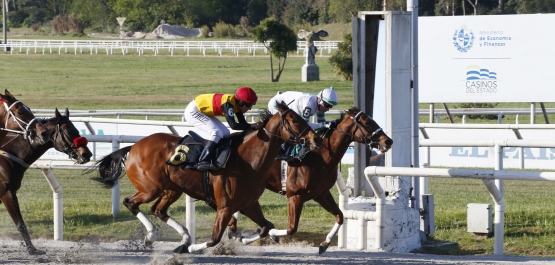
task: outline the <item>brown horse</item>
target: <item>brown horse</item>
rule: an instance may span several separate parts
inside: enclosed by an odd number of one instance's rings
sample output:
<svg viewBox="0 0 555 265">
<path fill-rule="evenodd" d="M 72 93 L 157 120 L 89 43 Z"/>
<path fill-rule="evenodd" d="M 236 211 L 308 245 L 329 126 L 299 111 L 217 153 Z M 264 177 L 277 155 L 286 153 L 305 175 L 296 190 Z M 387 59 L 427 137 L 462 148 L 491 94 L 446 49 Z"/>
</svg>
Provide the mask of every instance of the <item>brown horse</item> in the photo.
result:
<svg viewBox="0 0 555 265">
<path fill-rule="evenodd" d="M 302 162 L 290 162 L 287 168 L 286 188 L 285 193 L 288 199 L 289 226 L 287 230 L 270 230 L 269 234 L 277 241 L 276 237 L 295 234 L 298 228 L 299 221 L 304 203 L 312 199 L 318 203 L 327 211 L 335 216 L 336 223 L 332 230 L 327 236 L 325 241 L 320 244 L 319 251 L 320 255 L 326 251 L 331 241 L 343 223 L 343 214 L 334 199 L 330 191 L 337 179 L 338 165 L 350 145 L 353 141 L 378 148 L 383 153 L 389 150 L 393 142 L 373 119 L 357 108 L 352 108 L 346 111 L 346 117 L 341 120 L 336 129 L 318 131 L 325 134 L 322 148 L 317 152 L 308 153 Z M 275 161 L 271 167 L 266 188 L 274 192 L 282 194 L 281 167 L 281 161 Z M 234 217 L 230 223 L 230 237 L 237 233 L 236 221 Z"/>
<path fill-rule="evenodd" d="M 69 119 L 69 112 L 66 108 L 66 113 L 63 117 L 56 108 L 55 113 L 55 117 L 40 121 L 45 127 L 52 132 L 49 143 L 44 144 L 32 143 L 15 135 L 7 135 L 2 142 L 2 147 L 3 151 L 0 151 L 0 202 L 4 203 L 7 210 L 13 220 L 25 243 L 28 253 L 32 255 L 38 255 L 46 253 L 36 249 L 33 245 L 21 214 L 16 193 L 19 189 L 25 172 L 30 165 L 38 159 L 49 149 L 53 147 L 58 151 L 65 153 L 81 164 L 88 162 L 93 153 L 88 149 L 86 139 L 80 136 L 78 131 Z"/>
<path fill-rule="evenodd" d="M 181 245 L 173 251 L 178 253 L 193 252 L 218 244 L 233 213 L 240 211 L 261 227 L 261 232 L 254 237 L 266 237 L 270 228 L 274 228 L 273 224 L 265 219 L 258 200 L 264 190 L 267 180 L 267 171 L 272 164 L 281 144 L 285 141 L 295 143 L 306 142 L 313 150 L 317 150 L 322 141 L 301 117 L 284 104 L 279 104 L 279 113 L 273 116 L 267 112 L 261 116 L 264 118 L 264 128 L 250 133 L 245 132 L 233 134 L 231 138 L 231 152 L 225 168 L 208 172 L 167 165 L 165 161 L 173 154 L 180 137 L 162 133 L 154 134 L 144 138 L 135 144 L 116 151 L 97 162 L 101 182 L 111 187 L 116 184 L 122 173 L 124 164 L 129 181 L 138 189 L 136 193 L 124 199 L 123 203 L 145 226 L 148 233 L 145 239 L 145 245 L 150 246 L 155 240 L 154 225 L 138 210 L 141 204 L 157 200 L 151 207 L 151 213 L 178 231 L 182 236 Z M 217 212 L 211 238 L 205 243 L 192 245 L 188 230 L 168 215 L 167 211 L 170 205 L 179 199 L 183 192 L 196 199 L 205 201 Z"/>
<path fill-rule="evenodd" d="M 0 103 L 3 107 L 0 107 L 0 142 L 9 133 L 16 133 L 23 136 L 24 138 L 34 142 L 36 138 L 41 144 L 48 142 L 51 132 L 48 130 L 41 124 L 28 107 L 18 100 L 6 89 L 4 95 L 0 94 Z"/>
</svg>

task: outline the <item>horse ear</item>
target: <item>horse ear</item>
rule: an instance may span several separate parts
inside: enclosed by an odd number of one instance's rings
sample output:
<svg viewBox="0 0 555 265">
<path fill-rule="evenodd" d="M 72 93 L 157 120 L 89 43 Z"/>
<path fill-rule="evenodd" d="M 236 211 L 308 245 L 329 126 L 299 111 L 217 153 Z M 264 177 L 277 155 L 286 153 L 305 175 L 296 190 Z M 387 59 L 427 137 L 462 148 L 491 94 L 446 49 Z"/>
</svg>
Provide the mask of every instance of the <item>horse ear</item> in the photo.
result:
<svg viewBox="0 0 555 265">
<path fill-rule="evenodd" d="M 57 108 L 55 110 L 55 115 L 57 119 L 60 119 L 61 117 L 61 115 Z"/>
<path fill-rule="evenodd" d="M 6 88 L 5 90 L 5 96 L 8 96 L 13 98 L 13 96 Z"/>
<path fill-rule="evenodd" d="M 65 110 L 65 116 L 69 118 L 69 111 L 67 107 Z"/>
</svg>

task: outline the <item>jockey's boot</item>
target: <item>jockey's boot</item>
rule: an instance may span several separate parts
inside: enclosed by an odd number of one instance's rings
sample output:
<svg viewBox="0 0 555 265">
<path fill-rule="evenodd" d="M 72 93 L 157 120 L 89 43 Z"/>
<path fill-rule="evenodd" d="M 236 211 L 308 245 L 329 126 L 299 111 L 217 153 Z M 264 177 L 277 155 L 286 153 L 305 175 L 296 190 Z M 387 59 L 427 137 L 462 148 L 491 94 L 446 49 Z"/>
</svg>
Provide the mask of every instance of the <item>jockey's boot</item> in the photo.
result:
<svg viewBox="0 0 555 265">
<path fill-rule="evenodd" d="M 220 168 L 214 165 L 213 166 L 212 159 L 215 154 L 216 143 L 212 141 L 207 141 L 207 142 L 200 156 L 199 162 L 197 166 L 197 170 L 203 171 L 208 170 L 216 170 Z"/>
<path fill-rule="evenodd" d="M 283 143 L 277 155 L 276 156 L 275 160 L 283 160 L 287 162 L 289 162 L 295 160 L 295 158 L 291 156 L 292 150 L 293 152 L 294 145 L 287 142 L 286 142 L 284 143 Z"/>
</svg>

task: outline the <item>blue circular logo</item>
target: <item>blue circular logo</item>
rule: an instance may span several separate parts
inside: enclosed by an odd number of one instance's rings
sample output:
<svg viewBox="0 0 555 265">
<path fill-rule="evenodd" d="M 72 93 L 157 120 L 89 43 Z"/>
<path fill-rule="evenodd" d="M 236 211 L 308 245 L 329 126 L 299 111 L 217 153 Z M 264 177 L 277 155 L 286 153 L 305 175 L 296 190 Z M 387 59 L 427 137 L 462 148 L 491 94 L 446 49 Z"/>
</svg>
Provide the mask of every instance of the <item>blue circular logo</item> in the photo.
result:
<svg viewBox="0 0 555 265">
<path fill-rule="evenodd" d="M 474 40 L 474 35 L 472 31 L 470 30 L 461 29 L 459 30 L 455 30 L 455 32 L 453 38 L 453 43 L 456 48 L 461 52 L 466 52 L 472 48 Z"/>
</svg>

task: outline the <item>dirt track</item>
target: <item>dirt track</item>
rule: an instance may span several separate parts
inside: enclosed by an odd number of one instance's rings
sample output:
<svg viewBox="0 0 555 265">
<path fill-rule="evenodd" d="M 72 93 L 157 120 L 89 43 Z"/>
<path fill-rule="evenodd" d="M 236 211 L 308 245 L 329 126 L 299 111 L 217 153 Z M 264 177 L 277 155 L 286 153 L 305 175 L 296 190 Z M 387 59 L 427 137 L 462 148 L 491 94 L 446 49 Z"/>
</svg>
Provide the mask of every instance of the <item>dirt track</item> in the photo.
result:
<svg viewBox="0 0 555 265">
<path fill-rule="evenodd" d="M 476 264 L 555 264 L 555 259 L 549 259 L 511 256 L 445 256 L 413 254 L 380 253 L 339 249 L 331 246 L 325 254 L 318 255 L 315 247 L 289 245 L 263 246 L 245 246 L 235 242 L 225 241 L 216 247 L 202 253 L 188 254 L 175 254 L 171 251 L 178 246 L 178 242 L 156 242 L 152 248 L 144 248 L 140 241 L 120 241 L 113 243 L 92 243 L 64 242 L 48 240 L 34 240 L 35 246 L 39 249 L 48 252 L 44 255 L 34 256 L 27 255 L 21 241 L 7 240 L 0 240 L 0 264 L 142 264 L 165 265 L 192 264 L 280 264 L 378 264 Z"/>
</svg>

